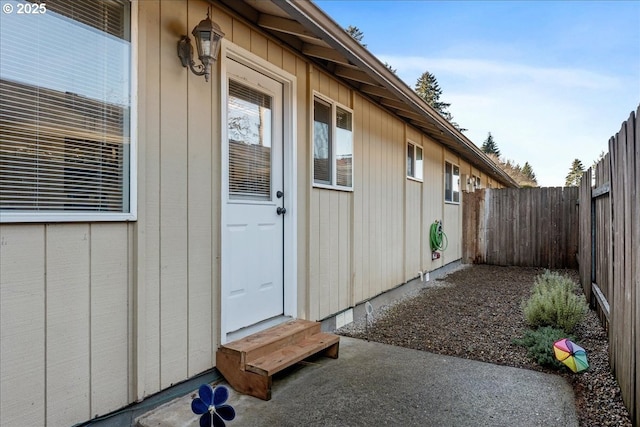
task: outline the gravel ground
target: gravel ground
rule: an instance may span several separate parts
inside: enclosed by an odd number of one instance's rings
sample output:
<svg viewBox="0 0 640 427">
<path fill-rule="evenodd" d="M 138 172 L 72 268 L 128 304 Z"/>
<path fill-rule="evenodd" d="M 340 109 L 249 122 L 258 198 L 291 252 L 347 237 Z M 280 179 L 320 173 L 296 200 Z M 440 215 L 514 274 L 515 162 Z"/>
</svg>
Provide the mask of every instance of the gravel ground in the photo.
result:
<svg viewBox="0 0 640 427">
<path fill-rule="evenodd" d="M 337 331 L 343 335 L 435 353 L 557 374 L 565 377 L 574 388 L 580 426 L 603 426 L 632 427 L 629 415 L 622 401 L 619 386 L 609 370 L 608 345 L 607 336 L 595 313 L 590 311 L 575 333 L 578 342 L 587 351 L 590 367 L 586 372 L 574 374 L 568 370 L 558 371 L 542 367 L 528 359 L 525 348 L 513 344 L 512 339 L 522 337 L 526 327 L 520 306 L 523 299 L 528 297 L 535 278 L 545 270 L 536 268 L 503 267 L 478 265 L 462 267 L 443 279 L 433 281 L 433 285 L 425 289 L 413 292 L 390 305 L 377 310 L 368 324 L 363 318 Z M 575 270 L 560 271 L 578 282 L 578 275 Z"/>
</svg>

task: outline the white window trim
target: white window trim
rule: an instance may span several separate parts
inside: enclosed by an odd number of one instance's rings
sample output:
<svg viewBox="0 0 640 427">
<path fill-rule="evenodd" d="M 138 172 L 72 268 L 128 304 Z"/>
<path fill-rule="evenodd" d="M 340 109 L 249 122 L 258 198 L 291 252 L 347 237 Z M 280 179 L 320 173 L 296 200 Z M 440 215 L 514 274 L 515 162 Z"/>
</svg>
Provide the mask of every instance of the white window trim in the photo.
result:
<svg viewBox="0 0 640 427">
<path fill-rule="evenodd" d="M 130 106 L 129 165 L 129 183 L 128 187 L 129 201 L 129 212 L 92 212 L 36 211 L 24 212 L 0 211 L 0 223 L 47 223 L 70 222 L 110 222 L 137 221 L 137 194 L 138 150 L 137 141 L 138 119 L 138 72 L 138 43 L 139 31 L 138 22 L 139 18 L 138 1 L 131 1 L 130 20 L 131 30 L 130 91 L 131 102 Z"/>
<path fill-rule="evenodd" d="M 460 168 L 459 164 L 454 163 L 453 161 L 445 160 L 443 167 L 444 167 L 444 177 L 443 188 L 444 198 L 445 204 L 460 205 L 461 201 L 461 193 L 462 195 L 461 187 L 460 178 L 461 180 Z M 452 167 L 452 201 L 446 200 L 446 165 L 448 162 Z M 453 180 L 456 175 L 453 174 L 453 167 L 458 167 L 458 185 L 459 201 L 453 201 Z"/>
<path fill-rule="evenodd" d="M 424 150 L 422 146 L 410 140 L 407 140 L 407 148 L 408 150 L 408 145 L 410 145 L 414 146 L 414 156 L 413 163 L 414 173 L 415 173 L 417 154 L 416 148 L 420 148 L 422 152 L 423 168 L 422 172 L 423 178 L 418 178 L 407 174 L 407 179 L 418 182 L 422 183 L 424 180 Z M 408 157 L 408 153 L 404 153 L 407 155 Z"/>
<path fill-rule="evenodd" d="M 316 188 L 352 192 L 355 184 L 355 159 L 354 150 L 355 142 L 352 137 L 352 186 L 348 187 L 335 184 L 337 181 L 337 169 L 335 166 L 335 156 L 336 140 L 335 136 L 336 130 L 336 110 L 338 107 L 350 113 L 352 118 L 352 136 L 355 132 L 354 127 L 354 115 L 352 109 L 314 90 L 312 93 L 312 104 L 310 110 L 311 119 L 310 123 L 313 123 L 313 103 L 316 97 L 331 105 L 331 133 L 332 157 L 331 161 L 332 167 L 332 173 L 331 180 L 332 184 L 315 183 L 314 170 L 313 165 L 310 169 L 312 186 Z M 311 161 L 312 166 L 314 161 L 313 145 L 314 141 L 313 126 L 311 126 L 311 149 L 310 151 Z"/>
</svg>

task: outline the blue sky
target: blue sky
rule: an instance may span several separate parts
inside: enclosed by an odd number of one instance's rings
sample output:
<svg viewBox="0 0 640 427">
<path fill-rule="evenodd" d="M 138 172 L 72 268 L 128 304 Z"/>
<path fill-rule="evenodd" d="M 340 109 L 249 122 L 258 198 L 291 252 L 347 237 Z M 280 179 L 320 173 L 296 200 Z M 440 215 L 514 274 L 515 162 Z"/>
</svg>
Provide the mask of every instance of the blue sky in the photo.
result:
<svg viewBox="0 0 640 427">
<path fill-rule="evenodd" d="M 443 91 L 442 101 L 452 103 L 449 109 L 457 123 L 468 130 L 464 134 L 479 146 L 491 132 L 503 156 L 521 164 L 528 160 L 542 186 L 562 186 L 573 159 L 578 158 L 587 167 L 607 148 L 609 138 L 619 130 L 621 124 L 640 103 L 640 0 L 615 1 L 384 1 L 320 0 L 315 3 L 343 27 L 354 24 L 364 32 L 363 42 L 371 52 L 397 69 L 398 74 L 411 88 L 426 69 L 435 75 Z"/>
</svg>

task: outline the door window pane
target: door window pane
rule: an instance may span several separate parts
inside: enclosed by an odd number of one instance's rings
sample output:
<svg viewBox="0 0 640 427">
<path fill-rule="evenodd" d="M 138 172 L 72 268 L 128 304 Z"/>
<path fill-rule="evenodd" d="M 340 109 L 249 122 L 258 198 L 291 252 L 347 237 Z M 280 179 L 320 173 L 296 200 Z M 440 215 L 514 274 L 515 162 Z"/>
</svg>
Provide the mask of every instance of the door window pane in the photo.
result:
<svg viewBox="0 0 640 427">
<path fill-rule="evenodd" d="M 229 196 L 233 199 L 271 200 L 271 156 L 272 134 L 272 98 L 268 95 L 234 81 L 229 80 L 228 114 L 227 125 L 229 149 Z"/>
</svg>

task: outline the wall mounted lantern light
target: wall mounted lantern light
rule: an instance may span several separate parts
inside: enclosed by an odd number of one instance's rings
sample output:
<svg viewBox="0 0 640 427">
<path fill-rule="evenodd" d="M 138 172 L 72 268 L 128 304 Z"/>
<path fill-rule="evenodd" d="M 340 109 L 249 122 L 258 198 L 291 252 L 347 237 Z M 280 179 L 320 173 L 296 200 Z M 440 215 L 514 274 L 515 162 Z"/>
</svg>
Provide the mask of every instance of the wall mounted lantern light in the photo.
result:
<svg viewBox="0 0 640 427">
<path fill-rule="evenodd" d="M 183 67 L 189 67 L 194 74 L 200 76 L 204 75 L 207 82 L 209 80 L 211 64 L 217 60 L 221 39 L 225 36 L 218 24 L 212 21 L 209 17 L 209 11 L 207 11 L 207 18 L 203 20 L 193 29 L 192 33 L 195 38 L 198 56 L 203 65 L 196 65 L 193 59 L 193 51 L 190 38 L 183 35 L 178 43 L 178 55 L 182 63 Z"/>
</svg>

